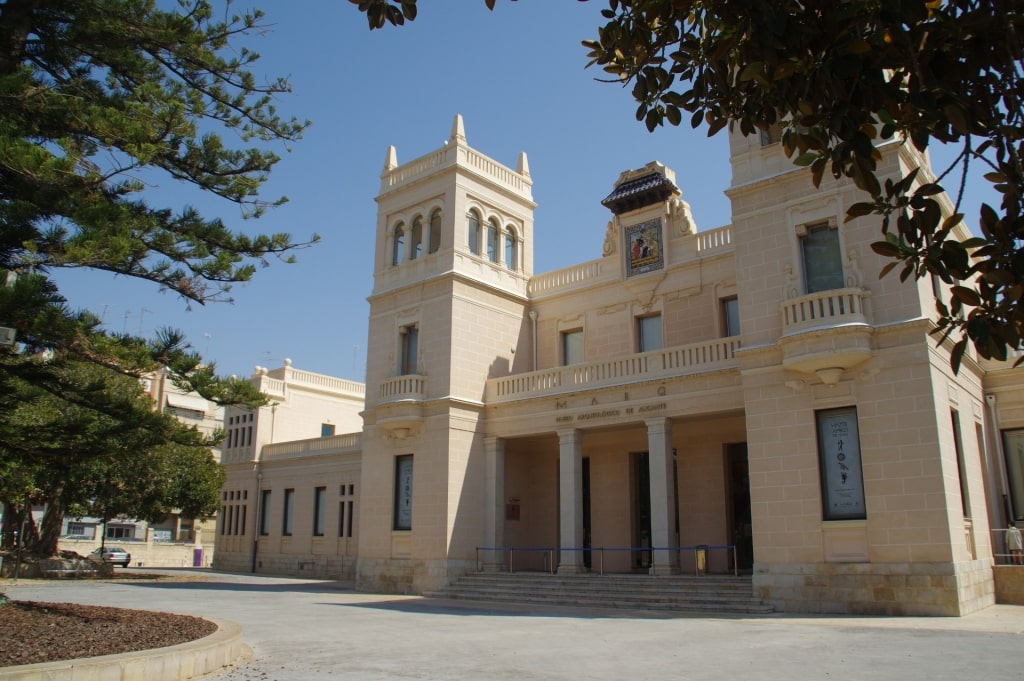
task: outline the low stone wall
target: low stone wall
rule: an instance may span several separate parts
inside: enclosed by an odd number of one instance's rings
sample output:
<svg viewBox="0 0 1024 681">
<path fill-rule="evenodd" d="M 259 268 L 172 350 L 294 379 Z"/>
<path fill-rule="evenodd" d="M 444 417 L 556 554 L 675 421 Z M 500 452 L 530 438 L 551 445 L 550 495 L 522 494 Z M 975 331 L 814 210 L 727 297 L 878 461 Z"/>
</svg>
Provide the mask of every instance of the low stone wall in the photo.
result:
<svg viewBox="0 0 1024 681">
<path fill-rule="evenodd" d="M 107 540 L 107 545 L 120 547 L 131 553 L 131 567 L 158 567 L 167 568 L 178 567 L 210 567 L 213 561 L 214 547 L 211 543 L 197 547 L 192 544 L 114 540 Z M 92 551 L 100 546 L 99 540 L 60 539 L 59 549 L 63 551 L 73 551 L 83 556 L 88 556 Z M 203 551 L 197 566 L 195 552 L 197 548 Z"/>
<path fill-rule="evenodd" d="M 996 602 L 1000 604 L 1024 605 L 1024 566 L 1006 565 L 998 565 L 993 568 L 994 574 Z"/>
<path fill-rule="evenodd" d="M 0 668 L 0 681 L 73 681 L 84 680 L 139 681 L 176 681 L 204 676 L 249 659 L 252 653 L 242 640 L 242 629 L 237 623 L 220 620 L 212 620 L 218 625 L 217 631 L 205 638 L 168 647 L 95 657 Z"/>
</svg>

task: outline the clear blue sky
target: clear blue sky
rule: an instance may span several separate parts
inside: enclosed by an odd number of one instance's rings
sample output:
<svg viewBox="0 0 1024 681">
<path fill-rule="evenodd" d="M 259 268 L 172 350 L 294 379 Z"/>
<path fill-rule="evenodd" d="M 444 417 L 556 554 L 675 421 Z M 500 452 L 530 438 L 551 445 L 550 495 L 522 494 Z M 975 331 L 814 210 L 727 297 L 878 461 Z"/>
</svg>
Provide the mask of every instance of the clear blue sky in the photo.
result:
<svg viewBox="0 0 1024 681">
<path fill-rule="evenodd" d="M 363 380 L 376 216 L 375 197 L 388 146 L 395 144 L 400 164 L 439 148 L 448 136 L 454 115 L 463 114 L 468 144 L 499 162 L 514 168 L 520 151 L 528 153 L 535 200 L 535 272 L 544 272 L 600 257 L 609 212 L 600 204 L 620 172 L 657 159 L 671 167 L 702 231 L 729 224 L 729 205 L 723 193 L 730 180 L 726 135 L 709 140 L 704 129 L 664 129 L 651 134 L 634 118 L 635 106 L 627 88 L 597 81 L 603 72 L 584 68 L 587 58 L 579 41 L 595 36 L 604 0 L 500 0 L 492 13 L 481 0 L 423 0 L 416 22 L 369 32 L 364 16 L 346 0 L 310 0 L 300 3 L 266 0 L 259 3 L 272 30 L 245 43 L 260 53 L 256 75 L 289 77 L 294 91 L 277 102 L 279 111 L 313 121 L 303 139 L 286 150 L 263 190 L 266 199 L 286 195 L 290 202 L 257 220 L 243 220 L 235 207 L 177 188 L 166 178 L 152 191 L 173 208 L 189 203 L 245 232 L 288 232 L 301 242 L 317 232 L 323 238 L 317 246 L 297 252 L 297 264 L 275 262 L 232 291 L 234 302 L 192 306 L 149 283 L 84 271 L 58 273 L 58 281 L 72 308 L 87 308 L 102 316 L 108 329 L 146 335 L 161 327 L 179 328 L 222 375 L 249 376 L 256 365 L 276 367 L 289 357 L 296 368 L 358 380 Z"/>
</svg>

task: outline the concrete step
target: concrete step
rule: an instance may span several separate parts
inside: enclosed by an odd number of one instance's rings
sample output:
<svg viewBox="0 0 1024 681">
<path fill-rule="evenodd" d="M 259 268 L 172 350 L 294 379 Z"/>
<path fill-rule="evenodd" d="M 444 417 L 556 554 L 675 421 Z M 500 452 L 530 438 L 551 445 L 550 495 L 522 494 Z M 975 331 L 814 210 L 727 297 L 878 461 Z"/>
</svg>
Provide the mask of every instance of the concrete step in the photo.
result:
<svg viewBox="0 0 1024 681">
<path fill-rule="evenodd" d="M 771 606 L 752 596 L 751 580 L 748 576 L 735 577 L 731 575 L 682 576 L 616 575 L 552 575 L 545 573 L 478 573 L 466 574 L 453 585 L 432 593 L 427 596 L 474 602 L 549 605 L 568 607 L 738 614 L 765 614 L 774 611 Z"/>
</svg>

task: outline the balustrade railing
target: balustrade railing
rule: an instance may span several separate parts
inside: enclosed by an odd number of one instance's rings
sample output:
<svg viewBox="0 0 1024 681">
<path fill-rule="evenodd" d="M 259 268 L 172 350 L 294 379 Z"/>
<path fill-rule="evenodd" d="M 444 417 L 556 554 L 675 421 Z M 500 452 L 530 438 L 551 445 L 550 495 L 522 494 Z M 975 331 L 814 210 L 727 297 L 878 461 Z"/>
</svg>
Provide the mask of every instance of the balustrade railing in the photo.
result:
<svg viewBox="0 0 1024 681">
<path fill-rule="evenodd" d="M 387 379 L 381 383 L 378 396 L 380 402 L 386 402 L 404 400 L 421 400 L 425 397 L 426 387 L 426 377 L 422 375 L 406 374 Z"/>
<path fill-rule="evenodd" d="M 632 381 L 645 380 L 719 370 L 736 366 L 735 352 L 740 346 L 740 337 L 730 337 L 596 362 L 585 363 L 492 379 L 487 382 L 486 395 L 488 402 L 502 402 L 601 387 Z"/>
<path fill-rule="evenodd" d="M 306 371 L 288 368 L 286 374 L 286 379 L 288 383 L 328 389 L 340 392 L 345 392 L 362 397 L 365 393 L 365 385 L 361 383 L 344 379 Z"/>
<path fill-rule="evenodd" d="M 704 232 L 698 232 L 696 235 L 698 242 L 697 249 L 698 253 L 716 250 L 727 247 L 732 245 L 732 233 L 730 225 L 714 229 Z"/>
<path fill-rule="evenodd" d="M 573 287 L 577 286 L 585 282 L 595 281 L 600 278 L 603 272 L 601 261 L 590 261 L 551 272 L 535 275 L 529 280 L 528 289 L 529 295 L 536 295 Z"/>
<path fill-rule="evenodd" d="M 335 452 L 341 450 L 359 451 L 361 447 L 361 433 L 350 433 L 332 436 L 270 444 L 263 446 L 260 456 L 261 460 L 266 460 L 291 456 L 297 456 L 328 452 Z"/>
<path fill-rule="evenodd" d="M 868 292 L 859 288 L 847 288 L 819 292 L 783 301 L 780 306 L 784 335 L 813 328 L 854 323 L 869 323 L 867 307 Z"/>
<path fill-rule="evenodd" d="M 458 160 L 464 165 L 471 167 L 483 174 L 529 197 L 532 184 L 529 178 L 506 167 L 474 149 L 464 146 L 450 145 L 382 174 L 381 191 L 390 190 L 410 182 L 423 175 L 453 164 Z"/>
</svg>

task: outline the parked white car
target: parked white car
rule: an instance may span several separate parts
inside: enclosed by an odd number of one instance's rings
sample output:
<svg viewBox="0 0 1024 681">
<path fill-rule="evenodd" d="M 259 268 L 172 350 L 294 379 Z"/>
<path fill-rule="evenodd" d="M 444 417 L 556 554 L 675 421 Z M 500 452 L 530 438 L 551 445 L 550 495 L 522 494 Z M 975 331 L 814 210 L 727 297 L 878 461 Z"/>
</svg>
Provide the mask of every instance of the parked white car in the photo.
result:
<svg viewBox="0 0 1024 681">
<path fill-rule="evenodd" d="M 131 554 L 122 548 L 118 547 L 106 546 L 94 550 L 90 555 L 93 559 L 115 564 L 127 568 L 131 560 Z"/>
</svg>

